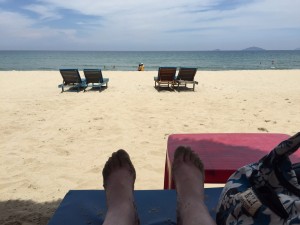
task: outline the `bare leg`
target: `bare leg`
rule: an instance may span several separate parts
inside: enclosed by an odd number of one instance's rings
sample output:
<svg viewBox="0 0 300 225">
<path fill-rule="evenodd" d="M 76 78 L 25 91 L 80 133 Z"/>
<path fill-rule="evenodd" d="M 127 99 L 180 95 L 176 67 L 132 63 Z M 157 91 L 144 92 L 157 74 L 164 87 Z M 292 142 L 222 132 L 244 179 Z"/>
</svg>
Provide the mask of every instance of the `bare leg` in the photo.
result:
<svg viewBox="0 0 300 225">
<path fill-rule="evenodd" d="M 172 172 L 174 181 L 176 186 L 177 196 L 177 225 L 206 225 L 215 224 L 214 220 L 212 219 L 204 202 L 204 170 L 203 165 L 201 161 L 197 155 L 189 148 L 180 146 L 176 150 L 174 157 Z"/>
<path fill-rule="evenodd" d="M 117 152 L 113 153 L 106 163 L 103 170 L 103 176 L 104 182 L 103 182 L 106 193 L 107 209 L 107 213 L 103 225 L 135 225 L 139 224 L 139 221 L 134 203 L 133 191 L 134 189 L 134 184 L 136 176 L 135 170 L 133 166 L 129 156 L 126 151 L 122 150 L 118 150 Z"/>
</svg>

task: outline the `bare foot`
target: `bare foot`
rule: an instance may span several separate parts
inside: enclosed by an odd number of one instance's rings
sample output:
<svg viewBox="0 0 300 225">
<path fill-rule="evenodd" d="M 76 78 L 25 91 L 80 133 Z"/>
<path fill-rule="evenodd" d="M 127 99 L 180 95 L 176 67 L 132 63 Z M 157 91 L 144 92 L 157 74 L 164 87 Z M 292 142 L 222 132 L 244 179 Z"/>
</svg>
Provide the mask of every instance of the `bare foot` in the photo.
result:
<svg viewBox="0 0 300 225">
<path fill-rule="evenodd" d="M 113 153 L 106 163 L 102 172 L 103 176 L 103 185 L 106 191 L 107 213 L 103 224 L 106 225 L 135 225 L 139 224 L 139 219 L 138 219 L 133 196 L 134 184 L 136 177 L 136 175 L 134 167 L 127 152 L 123 150 L 119 150 Z"/>
<path fill-rule="evenodd" d="M 207 225 L 211 224 L 215 224 L 214 220 L 212 219 L 204 202 L 204 169 L 203 164 L 197 155 L 188 147 L 183 147 L 181 146 L 176 149 L 174 156 L 174 159 L 172 167 L 172 171 L 173 177 L 175 183 L 177 194 L 177 225 L 189 225 L 196 224 L 198 225 L 203 224 Z"/>
</svg>

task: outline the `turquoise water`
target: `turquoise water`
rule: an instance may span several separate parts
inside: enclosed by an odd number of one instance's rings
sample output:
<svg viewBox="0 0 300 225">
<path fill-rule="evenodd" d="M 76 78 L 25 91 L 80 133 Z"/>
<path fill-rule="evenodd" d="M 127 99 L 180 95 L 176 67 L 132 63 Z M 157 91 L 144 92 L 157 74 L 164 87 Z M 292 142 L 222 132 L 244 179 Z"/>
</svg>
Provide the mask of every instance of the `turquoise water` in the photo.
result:
<svg viewBox="0 0 300 225">
<path fill-rule="evenodd" d="M 141 61 L 145 66 L 145 70 L 151 71 L 156 70 L 161 66 L 190 67 L 196 67 L 202 70 L 230 70 L 283 69 L 300 69 L 300 51 L 187 51 L 145 52 L 141 51 L 131 52 L 89 51 L 0 51 L 0 70 L 4 71 L 15 70 L 57 70 L 60 68 L 76 68 L 80 69 L 89 68 L 100 68 L 103 70 L 117 70 L 132 71 L 137 70 L 137 66 Z"/>
</svg>

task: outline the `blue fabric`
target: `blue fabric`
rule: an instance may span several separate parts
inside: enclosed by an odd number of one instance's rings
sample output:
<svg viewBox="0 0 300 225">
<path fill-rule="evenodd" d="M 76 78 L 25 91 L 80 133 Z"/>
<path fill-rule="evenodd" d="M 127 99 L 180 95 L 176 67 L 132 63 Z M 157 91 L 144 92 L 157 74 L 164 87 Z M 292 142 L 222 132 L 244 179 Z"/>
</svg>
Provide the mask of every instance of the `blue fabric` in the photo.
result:
<svg viewBox="0 0 300 225">
<path fill-rule="evenodd" d="M 105 192 L 100 190 L 72 190 L 67 193 L 48 225 L 100 225 L 103 223 L 106 211 Z M 140 190 L 134 192 L 136 204 L 141 224 L 163 225 L 164 224 L 176 224 L 176 192 L 173 190 Z M 213 218 L 215 218 L 216 207 L 222 188 L 209 188 L 205 190 L 205 201 Z"/>
</svg>

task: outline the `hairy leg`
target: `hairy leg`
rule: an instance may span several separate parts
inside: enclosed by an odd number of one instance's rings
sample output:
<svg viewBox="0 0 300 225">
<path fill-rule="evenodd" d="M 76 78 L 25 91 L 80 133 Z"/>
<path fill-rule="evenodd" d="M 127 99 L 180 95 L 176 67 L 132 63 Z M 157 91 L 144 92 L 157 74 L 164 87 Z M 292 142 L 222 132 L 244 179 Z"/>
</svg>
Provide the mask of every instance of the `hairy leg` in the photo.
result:
<svg viewBox="0 0 300 225">
<path fill-rule="evenodd" d="M 135 225 L 139 224 L 139 219 L 138 219 L 133 196 L 134 184 L 136 176 L 135 170 L 129 156 L 125 150 L 119 150 L 113 153 L 106 163 L 102 172 L 103 176 L 103 182 L 106 193 L 107 208 L 107 212 L 103 225 Z"/>
<path fill-rule="evenodd" d="M 177 221 L 178 225 L 206 225 L 215 224 L 214 220 L 212 219 L 206 206 L 204 200 L 204 168 L 202 163 L 198 156 L 188 147 L 183 147 L 181 146 L 176 149 L 174 156 L 174 159 L 172 169 L 173 178 L 176 186 L 177 196 Z"/>
</svg>

